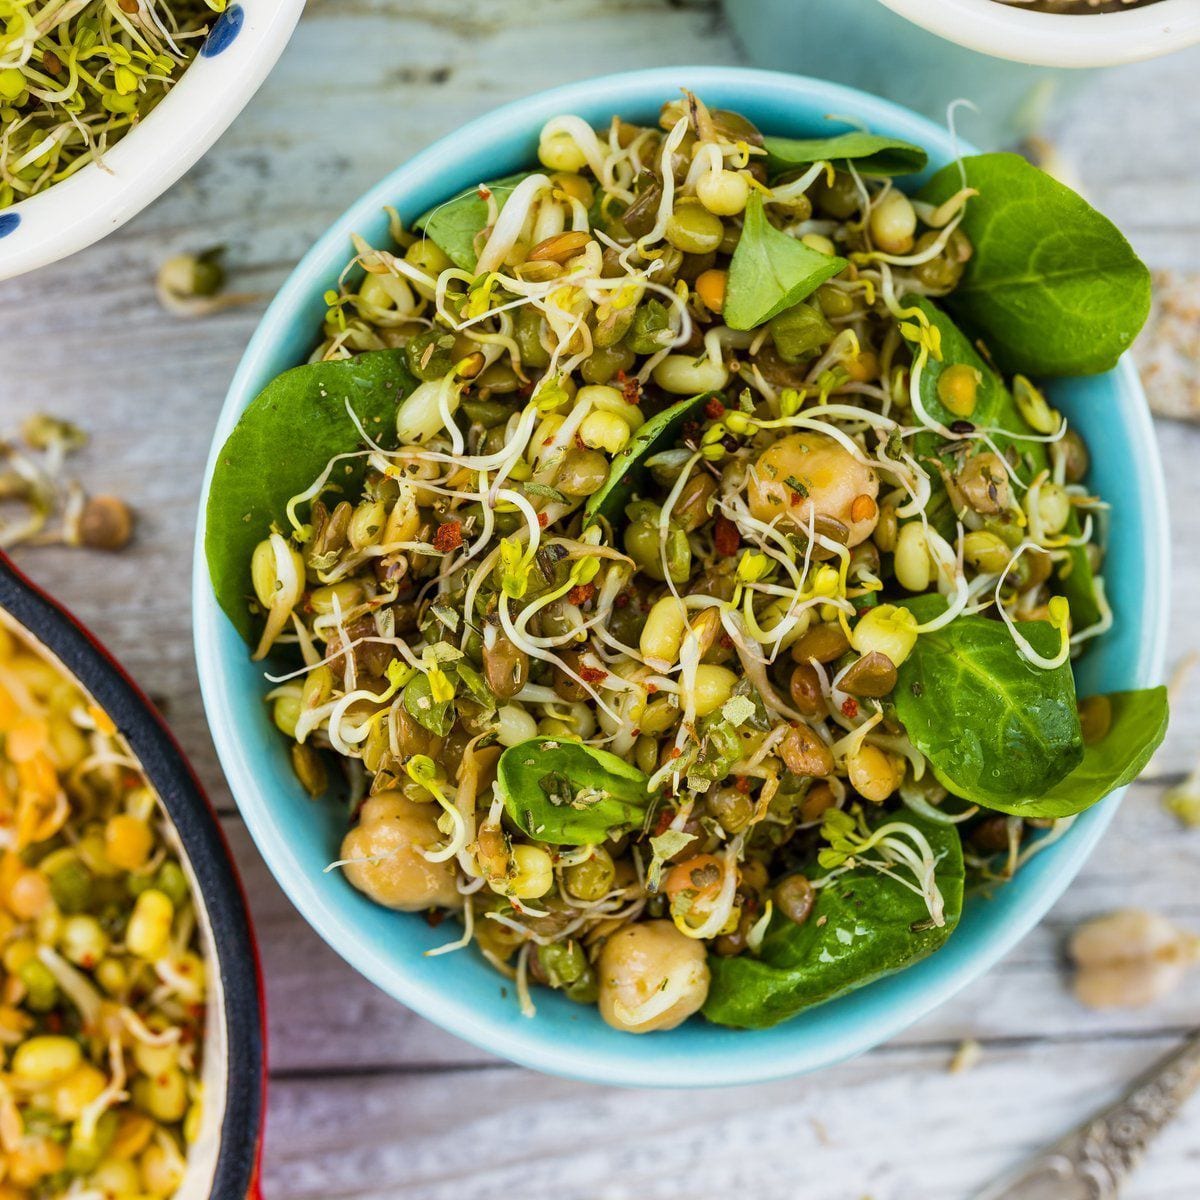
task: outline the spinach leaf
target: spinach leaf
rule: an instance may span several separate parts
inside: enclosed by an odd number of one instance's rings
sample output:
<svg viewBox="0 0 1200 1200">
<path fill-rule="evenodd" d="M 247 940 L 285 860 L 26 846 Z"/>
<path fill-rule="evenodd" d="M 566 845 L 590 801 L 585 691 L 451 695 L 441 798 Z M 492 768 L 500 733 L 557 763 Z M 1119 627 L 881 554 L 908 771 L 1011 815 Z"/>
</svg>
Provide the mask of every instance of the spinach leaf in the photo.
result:
<svg viewBox="0 0 1200 1200">
<path fill-rule="evenodd" d="M 848 265 L 845 259 L 820 253 L 772 226 L 766 218 L 761 194 L 755 191 L 746 207 L 742 234 L 730 262 L 723 316 L 728 327 L 740 330 L 754 329 L 802 300 Z"/>
<path fill-rule="evenodd" d="M 942 946 L 957 925 L 962 910 L 964 871 L 961 847 L 955 826 L 934 823 L 909 812 L 898 818 L 920 830 L 940 858 L 935 875 L 945 903 L 945 925 L 932 928 L 924 900 L 900 882 L 866 867 L 854 868 L 820 889 L 808 921 L 798 926 L 779 913 L 774 916 L 757 958 L 746 954 L 735 957 L 710 956 L 711 986 L 702 1014 L 712 1022 L 744 1028 L 766 1028 L 921 960 Z"/>
<path fill-rule="evenodd" d="M 474 272 L 477 261 L 476 237 L 488 224 L 488 204 L 479 196 L 478 187 L 471 187 L 421 215 L 414 224 L 414 228 L 423 231 L 459 268 Z M 494 194 L 498 212 L 516 186 L 530 174 L 526 172 L 509 176 L 484 185 Z"/>
<path fill-rule="evenodd" d="M 606 482 L 588 500 L 584 508 L 584 525 L 602 516 L 613 526 L 620 520 L 625 508 L 648 473 L 647 460 L 660 451 L 679 446 L 683 428 L 695 410 L 711 397 L 713 393 L 702 393 L 677 403 L 647 420 L 631 439 L 628 445 L 613 457 Z"/>
<path fill-rule="evenodd" d="M 967 184 L 981 193 L 968 202 L 962 227 L 975 248 L 958 286 L 944 301 L 951 311 L 986 341 L 1002 370 L 1048 376 L 1091 374 L 1111 369 L 1139 332 L 1149 312 L 1150 273 L 1115 226 L 1078 195 L 1016 154 L 996 153 L 965 158 L 962 162 Z M 919 193 L 920 199 L 938 205 L 963 186 L 958 162 L 938 172 Z"/>
<path fill-rule="evenodd" d="M 1161 687 L 1107 694 L 1112 712 L 1112 724 L 1104 737 L 1094 744 L 1085 745 L 1082 761 L 1070 774 L 1043 793 L 1031 793 L 1029 797 L 988 805 L 1015 816 L 1042 818 L 1059 818 L 1084 811 L 1115 790 L 1128 784 L 1143 770 L 1165 735 L 1168 721 L 1168 697 L 1166 687 Z"/>
<path fill-rule="evenodd" d="M 1039 796 L 1068 775 L 1084 757 L 1072 671 L 1069 662 L 1048 671 L 1025 660 L 1004 624 L 978 615 L 963 615 L 938 630 L 920 634 L 909 658 L 900 666 L 893 696 L 896 712 L 914 746 L 927 757 L 938 780 L 954 794 L 982 806 L 1001 808 L 1029 796 Z M 1059 649 L 1060 634 L 1047 622 L 1020 622 L 1017 627 L 1039 653 L 1052 657 Z M 946 602 L 942 596 L 928 595 L 902 602 L 923 623 L 944 610 Z"/>
<path fill-rule="evenodd" d="M 361 449 L 361 438 L 347 411 L 348 403 L 372 437 L 384 443 L 394 438 L 395 415 L 401 399 L 417 387 L 400 349 L 365 353 L 349 359 L 308 364 L 289 370 L 272 380 L 248 406 L 222 448 L 215 465 L 206 509 L 205 548 L 210 576 L 218 602 L 243 637 L 252 643 L 258 634 L 246 600 L 252 593 L 250 565 L 254 548 L 274 524 L 285 530 L 287 501 L 313 483 L 335 455 Z M 352 493 L 363 477 L 364 458 L 340 462 L 329 482 Z"/>
<path fill-rule="evenodd" d="M 1012 450 L 1017 475 L 1027 486 L 1039 472 L 1050 466 L 1045 443 L 1022 437 L 1033 433 L 1004 382 L 950 318 L 934 302 L 918 296 L 906 296 L 903 305 L 919 307 L 940 336 L 942 360 L 929 357 L 921 373 L 920 392 L 925 410 L 947 427 L 957 418 L 938 399 L 938 381 L 943 371 L 957 363 L 973 367 L 980 375 L 976 407 L 971 419 L 974 424 L 1002 431 L 992 435 L 994 443 L 1002 452 Z M 1101 616 L 1092 569 L 1085 545 L 1068 547 L 1066 561 L 1058 570 L 1055 587 L 1068 599 L 1075 631 L 1097 624 Z M 939 475 L 932 475 L 933 495 L 929 510 L 930 520 L 944 537 L 954 538 L 955 518 Z M 930 431 L 917 434 L 913 445 L 919 457 L 929 460 L 939 459 L 944 467 L 953 468 L 954 457 L 939 435 Z M 1073 537 L 1079 537 L 1082 528 L 1074 510 L 1064 532 Z"/>
<path fill-rule="evenodd" d="M 577 742 L 535 737 L 505 750 L 498 761 L 496 785 L 510 818 L 523 833 L 540 841 L 558 845 L 592 845 L 602 843 L 612 831 L 620 832 L 641 824 L 651 798 L 647 791 L 647 776 L 615 755 Z"/>
<path fill-rule="evenodd" d="M 768 136 L 764 138 L 768 168 L 772 176 L 820 161 L 842 162 L 853 159 L 856 170 L 863 175 L 886 176 L 902 175 L 923 170 L 927 162 L 927 152 L 919 146 L 886 136 L 857 130 L 823 138 L 799 139 Z"/>
</svg>

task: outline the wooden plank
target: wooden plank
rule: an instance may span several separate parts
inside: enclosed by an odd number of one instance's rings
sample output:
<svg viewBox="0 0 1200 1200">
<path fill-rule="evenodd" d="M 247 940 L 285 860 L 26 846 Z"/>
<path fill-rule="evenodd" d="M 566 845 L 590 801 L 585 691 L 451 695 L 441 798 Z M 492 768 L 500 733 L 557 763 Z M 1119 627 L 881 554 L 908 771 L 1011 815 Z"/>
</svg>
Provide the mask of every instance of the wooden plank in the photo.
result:
<svg viewBox="0 0 1200 1200">
<path fill-rule="evenodd" d="M 280 1081 L 273 1085 L 267 1143 L 266 1193 L 296 1200 L 457 1200 L 465 1196 L 519 1196 L 539 1200 L 670 1200 L 745 1195 L 760 1200 L 961 1200 L 1115 1095 L 1123 1083 L 1172 1045 L 1170 1039 L 1152 1038 L 1090 1047 L 1023 1045 L 990 1050 L 969 1073 L 950 1075 L 941 1050 L 904 1049 L 861 1059 L 811 1078 L 737 1090 L 629 1091 L 580 1085 L 509 1068 L 395 1077 Z M 1200 1163 L 1184 1123 L 1167 1132 L 1125 1192 L 1125 1200 L 1193 1200 Z"/>
</svg>

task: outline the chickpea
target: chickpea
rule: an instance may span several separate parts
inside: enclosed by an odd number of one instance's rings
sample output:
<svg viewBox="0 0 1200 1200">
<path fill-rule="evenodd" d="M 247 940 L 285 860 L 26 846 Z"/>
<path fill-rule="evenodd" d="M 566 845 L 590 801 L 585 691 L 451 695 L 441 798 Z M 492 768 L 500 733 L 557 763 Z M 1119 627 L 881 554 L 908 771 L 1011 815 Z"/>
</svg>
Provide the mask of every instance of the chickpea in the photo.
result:
<svg viewBox="0 0 1200 1200">
<path fill-rule="evenodd" d="M 627 926 L 611 936 L 605 944 L 598 963 L 599 987 L 598 1007 L 604 1020 L 614 1028 L 631 1033 L 642 1033 L 675 1028 L 701 1008 L 708 994 L 710 977 L 704 944 L 683 934 L 668 920 L 655 920 Z M 661 998 L 672 1002 L 661 1010 L 656 1003 Z"/>
<path fill-rule="evenodd" d="M 461 899 L 455 885 L 455 867 L 453 862 L 431 863 L 420 853 L 420 849 L 440 845 L 442 838 L 437 827 L 435 806 L 420 805 L 407 800 L 398 792 L 380 792 L 364 804 L 358 825 L 347 834 L 342 843 L 341 858 L 349 860 L 344 869 L 349 882 L 379 904 L 402 911 L 419 911 L 432 907 L 460 907 Z"/>
<path fill-rule="evenodd" d="M 760 455 L 749 490 L 749 505 L 754 518 L 769 523 L 781 518 L 805 529 L 813 518 L 828 518 L 841 523 L 848 531 L 847 545 L 854 548 L 871 535 L 878 520 L 878 505 L 855 504 L 863 495 L 874 501 L 878 494 L 879 482 L 874 470 L 856 459 L 839 443 L 827 435 L 816 433 L 801 433 L 787 436 L 775 442 Z M 789 479 L 801 485 L 805 492 L 799 494 L 788 483 Z"/>
<path fill-rule="evenodd" d="M 880 803 L 893 793 L 901 780 L 894 761 L 887 753 L 876 746 L 865 743 L 847 757 L 847 771 L 850 783 L 867 800 Z"/>
</svg>

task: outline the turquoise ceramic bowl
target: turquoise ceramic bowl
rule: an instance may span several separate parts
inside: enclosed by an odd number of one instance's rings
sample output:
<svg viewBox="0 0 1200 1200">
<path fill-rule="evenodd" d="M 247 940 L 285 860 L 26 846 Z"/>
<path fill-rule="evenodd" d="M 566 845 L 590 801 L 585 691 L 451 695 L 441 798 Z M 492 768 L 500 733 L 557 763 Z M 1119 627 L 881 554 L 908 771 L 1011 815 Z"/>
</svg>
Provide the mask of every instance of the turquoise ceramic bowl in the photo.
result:
<svg viewBox="0 0 1200 1200">
<path fill-rule="evenodd" d="M 215 602 L 204 564 L 202 498 L 194 577 L 195 645 L 204 700 L 218 752 L 249 830 L 283 888 L 313 927 L 345 958 L 380 988 L 431 1020 L 490 1052 L 542 1070 L 610 1084 L 680 1086 L 743 1084 L 812 1070 L 852 1056 L 895 1035 L 988 969 L 1038 921 L 1078 871 L 1116 810 L 1116 795 L 1096 806 L 989 901 L 971 903 L 946 947 L 916 966 L 767 1031 L 737 1032 L 694 1019 L 673 1032 L 637 1037 L 609 1029 L 592 1008 L 580 1007 L 552 992 L 537 990 L 537 1018 L 521 1017 L 510 986 L 472 951 L 427 959 L 422 953 L 454 937 L 415 916 L 393 913 L 370 903 L 336 872 L 324 874 L 345 832 L 339 811 L 308 800 L 292 775 L 285 743 L 270 722 L 262 672 Z M 572 112 L 599 123 L 613 114 L 652 122 L 662 101 L 686 84 L 711 104 L 741 110 L 765 129 L 810 137 L 831 129 L 824 113 L 844 114 L 927 146 L 936 164 L 952 157 L 949 135 L 928 120 L 862 93 L 810 79 L 742 69 L 674 68 L 619 75 L 562 87 L 504 107 L 428 148 L 367 193 L 314 245 L 275 298 L 245 353 L 220 417 L 209 465 L 250 399 L 274 376 L 308 357 L 326 308 L 322 298 L 351 254 L 351 231 L 382 244 L 388 235 L 384 205 L 394 205 L 407 220 L 463 187 L 512 172 L 533 159 L 539 126 L 555 113 Z M 1168 556 L 1165 500 L 1160 465 L 1146 403 L 1132 366 L 1126 363 L 1106 376 L 1052 386 L 1053 398 L 1087 436 L 1093 453 L 1093 483 L 1101 493 L 1122 499 L 1113 512 L 1108 577 L 1117 626 L 1094 647 L 1080 670 L 1083 690 L 1151 685 L 1160 677 L 1166 628 Z"/>
</svg>

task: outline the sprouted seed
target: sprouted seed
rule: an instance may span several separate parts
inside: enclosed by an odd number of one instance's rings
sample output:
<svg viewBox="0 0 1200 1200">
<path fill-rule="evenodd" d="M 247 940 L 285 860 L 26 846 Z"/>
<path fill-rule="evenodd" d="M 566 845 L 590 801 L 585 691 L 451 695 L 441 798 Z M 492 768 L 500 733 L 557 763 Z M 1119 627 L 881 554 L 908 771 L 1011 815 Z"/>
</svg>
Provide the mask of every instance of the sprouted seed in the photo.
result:
<svg viewBox="0 0 1200 1200">
<path fill-rule="evenodd" d="M 0 1077 L 0 1193 L 15 1200 L 113 1196 L 166 1198 L 175 1195 L 184 1177 L 188 1147 L 199 1132 L 202 1106 L 201 1065 L 207 991 L 206 967 L 189 880 L 166 828 L 158 799 L 111 720 L 0 614 L 0 1017 L 5 1065 Z"/>
<path fill-rule="evenodd" d="M 912 665 L 955 636 L 954 662 L 971 661 L 977 636 L 998 647 L 977 663 L 950 725 L 977 722 L 971 736 L 995 735 L 969 708 L 987 678 L 1034 688 L 1029 704 L 1047 713 L 1041 679 L 1065 688 L 1065 743 L 1047 768 L 1061 778 L 1083 751 L 1068 660 L 1108 625 L 1082 440 L 1027 380 L 1020 394 L 1035 427 L 1012 406 L 999 429 L 995 377 L 964 341 L 969 364 L 932 391 L 925 376 L 950 364 L 933 299 L 953 293 L 974 250 L 961 225 L 973 188 L 933 207 L 847 161 L 769 168 L 762 134 L 749 120 L 688 95 L 664 105 L 658 127 L 560 116 L 545 124 L 531 171 L 447 202 L 384 247 L 361 240 L 328 304 L 315 361 L 399 351 L 414 379 L 390 429 L 373 429 L 290 502 L 242 569 L 259 619 L 255 657 L 273 656 L 271 712 L 285 736 L 352 770 L 352 827 L 335 859 L 349 881 L 380 904 L 402 911 L 454 910 L 464 922 L 435 953 L 475 945 L 533 1011 L 537 984 L 598 1007 L 609 1024 L 632 1033 L 671 1028 L 696 1012 L 733 1024 L 770 1023 L 937 948 L 961 912 L 962 847 L 976 876 L 1006 878 L 1028 852 L 1033 828 L 1051 843 L 1067 821 L 995 813 L 932 764 L 898 719 L 895 697 L 938 699 Z M 861 904 L 898 916 L 887 936 L 890 968 L 850 952 Z M 1068 562 L 1095 582 L 1096 628 L 1076 627 L 1060 587 Z M 328 783 L 308 752 L 297 763 L 310 794 Z M 340 486 L 352 461 L 366 467 L 361 484 Z M 845 958 L 844 978 L 826 985 L 822 973 Z M 1002 780 L 1011 764 L 1000 751 L 988 768 Z M 763 970 L 743 986 L 735 964 Z"/>
<path fill-rule="evenodd" d="M 157 273 L 155 283 L 156 295 L 162 307 L 180 317 L 201 317 L 256 300 L 256 293 L 225 292 L 226 273 L 223 261 L 225 248 L 220 245 L 195 254 L 187 253 L 172 256 L 164 261 Z"/>
<path fill-rule="evenodd" d="M 0 0 L 0 209 L 27 198 L 67 178 L 89 163 L 103 164 L 105 153 L 155 108 L 196 55 L 215 17 L 226 8 L 227 0 Z"/>
<path fill-rule="evenodd" d="M 134 525 L 134 514 L 120 498 L 106 495 L 88 497 L 80 483 L 67 474 L 67 458 L 87 444 L 87 435 L 72 423 L 37 413 L 24 421 L 19 435 L 0 441 L 0 549 L 24 544 L 37 545 L 61 544 L 113 551 L 122 549 L 130 540 Z"/>
</svg>

